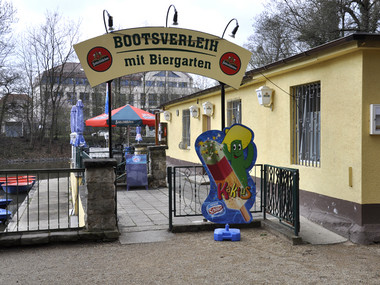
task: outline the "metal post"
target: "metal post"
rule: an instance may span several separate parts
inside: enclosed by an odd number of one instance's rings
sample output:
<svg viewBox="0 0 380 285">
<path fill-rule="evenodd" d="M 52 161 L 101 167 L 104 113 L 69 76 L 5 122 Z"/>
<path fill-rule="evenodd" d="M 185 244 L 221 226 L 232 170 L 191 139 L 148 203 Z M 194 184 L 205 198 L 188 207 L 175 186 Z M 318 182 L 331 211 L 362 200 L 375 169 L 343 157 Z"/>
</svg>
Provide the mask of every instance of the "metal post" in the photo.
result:
<svg viewBox="0 0 380 285">
<path fill-rule="evenodd" d="M 294 171 L 292 175 L 293 175 L 293 204 L 294 210 L 293 208 L 295 220 L 294 225 L 294 230 L 295 236 L 298 236 L 300 229 L 300 223 L 299 204 L 299 171 L 298 170 Z"/>
<path fill-rule="evenodd" d="M 167 173 L 169 188 L 168 187 L 169 194 L 168 192 L 169 202 L 169 229 L 171 232 L 173 227 L 172 218 L 172 167 L 167 167 Z"/>
<path fill-rule="evenodd" d="M 225 85 L 224 83 L 220 83 L 221 85 L 221 128 L 222 132 L 225 127 Z"/>
<path fill-rule="evenodd" d="M 112 88 L 111 90 L 112 84 L 112 80 L 111 80 L 107 82 L 108 88 L 108 97 L 109 101 L 108 106 L 108 123 L 109 141 L 109 158 L 113 158 L 112 149 L 112 116 L 111 112 L 112 108 Z"/>
<path fill-rule="evenodd" d="M 267 185 L 267 169 L 268 169 L 267 165 L 264 165 L 262 169 L 262 172 L 261 177 L 263 177 L 262 184 L 263 182 L 263 197 L 260 198 L 263 199 L 263 217 L 264 221 L 266 219 L 266 215 L 267 199 L 267 190 L 268 192 Z"/>
<path fill-rule="evenodd" d="M 160 115 L 160 113 L 155 113 L 155 145 L 159 145 L 159 138 L 158 140 L 159 136 L 158 131 L 159 131 Z"/>
</svg>

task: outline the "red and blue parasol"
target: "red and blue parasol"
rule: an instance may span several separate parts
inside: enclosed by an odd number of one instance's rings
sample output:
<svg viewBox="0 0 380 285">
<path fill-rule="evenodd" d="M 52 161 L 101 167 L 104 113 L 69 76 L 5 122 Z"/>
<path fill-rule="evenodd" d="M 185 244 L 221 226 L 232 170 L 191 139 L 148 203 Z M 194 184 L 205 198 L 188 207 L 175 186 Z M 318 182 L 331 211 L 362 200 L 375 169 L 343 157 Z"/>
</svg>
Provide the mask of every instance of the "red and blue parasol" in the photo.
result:
<svg viewBox="0 0 380 285">
<path fill-rule="evenodd" d="M 111 116 L 112 114 L 111 120 L 112 126 L 131 126 L 135 125 L 140 126 L 142 125 L 155 126 L 155 115 L 141 109 L 135 107 L 128 104 L 126 105 L 111 111 Z M 86 120 L 86 126 L 101 127 L 108 127 L 108 114 L 105 113 L 90 119 Z"/>
</svg>

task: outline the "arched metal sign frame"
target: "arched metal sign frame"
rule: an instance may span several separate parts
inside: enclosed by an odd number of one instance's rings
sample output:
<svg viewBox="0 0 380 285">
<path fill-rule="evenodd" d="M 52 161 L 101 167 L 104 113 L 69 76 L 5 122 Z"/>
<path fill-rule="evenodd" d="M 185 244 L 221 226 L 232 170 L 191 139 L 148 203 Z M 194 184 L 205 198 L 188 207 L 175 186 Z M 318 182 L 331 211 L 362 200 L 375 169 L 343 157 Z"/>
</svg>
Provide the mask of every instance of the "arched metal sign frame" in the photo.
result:
<svg viewBox="0 0 380 285">
<path fill-rule="evenodd" d="M 215 79 L 221 83 L 222 88 L 221 92 L 222 108 L 224 110 L 224 84 L 237 89 L 239 88 L 251 56 L 251 52 L 237 45 L 217 36 L 197 31 L 185 29 L 161 27 L 142 27 L 115 31 L 84 41 L 73 46 L 90 84 L 93 87 L 105 82 L 111 85 L 111 80 L 127 75 L 141 72 L 154 71 L 178 71 L 196 74 Z M 112 129 L 109 125 L 109 157 L 112 158 Z M 111 121 L 111 88 L 109 88 L 109 121 Z M 222 128 L 224 128 L 224 112 L 222 110 Z"/>
<path fill-rule="evenodd" d="M 116 31 L 78 43 L 74 47 L 89 82 L 92 87 L 122 76 L 140 72 L 166 70 L 187 72 L 213 78 L 238 90 L 251 56 L 249 51 L 239 46 L 217 36 L 188 29 L 157 27 L 144 27 Z"/>
</svg>

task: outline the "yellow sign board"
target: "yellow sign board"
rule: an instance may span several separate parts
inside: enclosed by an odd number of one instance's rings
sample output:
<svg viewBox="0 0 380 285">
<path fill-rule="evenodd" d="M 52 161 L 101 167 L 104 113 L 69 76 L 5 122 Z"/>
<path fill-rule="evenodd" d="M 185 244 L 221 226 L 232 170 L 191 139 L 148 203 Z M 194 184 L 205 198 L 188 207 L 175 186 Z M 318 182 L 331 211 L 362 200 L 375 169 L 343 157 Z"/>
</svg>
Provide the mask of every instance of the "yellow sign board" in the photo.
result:
<svg viewBox="0 0 380 285">
<path fill-rule="evenodd" d="M 239 88 L 251 55 L 249 51 L 222 38 L 209 34 L 191 30 L 175 28 L 157 27 L 145 27 L 115 31 L 74 45 L 75 50 L 91 86 L 93 87 L 97 85 L 122 76 L 141 72 L 166 70 L 187 72 L 209 77 L 229 85 L 235 89 Z"/>
</svg>

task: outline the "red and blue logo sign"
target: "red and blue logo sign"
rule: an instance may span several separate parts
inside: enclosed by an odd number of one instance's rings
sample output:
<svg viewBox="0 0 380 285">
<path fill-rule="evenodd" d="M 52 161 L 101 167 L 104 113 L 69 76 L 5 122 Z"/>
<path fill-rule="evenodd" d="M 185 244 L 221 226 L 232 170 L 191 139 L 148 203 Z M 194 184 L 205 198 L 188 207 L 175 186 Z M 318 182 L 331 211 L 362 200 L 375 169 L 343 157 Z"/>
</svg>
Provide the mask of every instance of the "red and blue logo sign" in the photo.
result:
<svg viewBox="0 0 380 285">
<path fill-rule="evenodd" d="M 106 48 L 102 47 L 93 47 L 89 52 L 87 56 L 87 62 L 88 64 L 94 71 L 101 72 L 107 71 L 111 66 L 112 64 L 112 56 L 111 54 Z"/>
<path fill-rule="evenodd" d="M 241 67 L 241 61 L 238 55 L 232 52 L 228 52 L 224 54 L 223 54 L 219 62 L 220 67 L 223 72 L 228 75 L 234 75 L 238 73 Z"/>
</svg>

